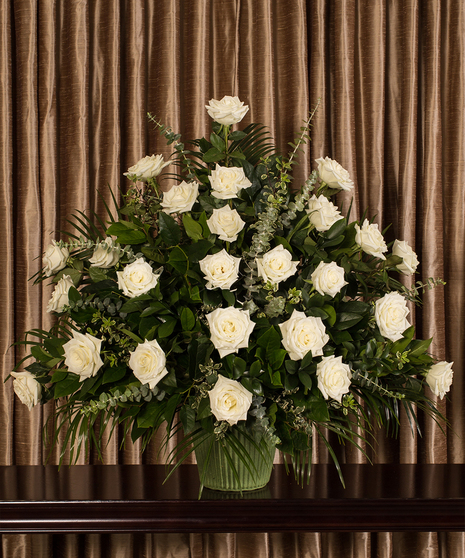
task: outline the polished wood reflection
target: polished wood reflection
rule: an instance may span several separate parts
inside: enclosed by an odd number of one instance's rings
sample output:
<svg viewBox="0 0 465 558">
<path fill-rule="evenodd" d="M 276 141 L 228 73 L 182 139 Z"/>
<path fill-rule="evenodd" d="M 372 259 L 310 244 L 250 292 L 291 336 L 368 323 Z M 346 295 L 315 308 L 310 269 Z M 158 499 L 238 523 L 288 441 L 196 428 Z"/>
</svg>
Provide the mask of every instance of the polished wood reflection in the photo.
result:
<svg viewBox="0 0 465 558">
<path fill-rule="evenodd" d="M 346 489 L 342 486 L 334 465 L 313 465 L 309 484 L 298 485 L 292 475 L 287 475 L 283 465 L 275 465 L 270 484 L 260 491 L 240 494 L 221 493 L 205 489 L 200 500 L 198 472 L 195 465 L 182 465 L 165 484 L 166 467 L 162 465 L 102 465 L 63 467 L 59 470 L 56 466 L 0 466 L 0 533 L 73 533 L 167 532 L 378 531 L 465 531 L 465 465 L 342 465 Z"/>
</svg>

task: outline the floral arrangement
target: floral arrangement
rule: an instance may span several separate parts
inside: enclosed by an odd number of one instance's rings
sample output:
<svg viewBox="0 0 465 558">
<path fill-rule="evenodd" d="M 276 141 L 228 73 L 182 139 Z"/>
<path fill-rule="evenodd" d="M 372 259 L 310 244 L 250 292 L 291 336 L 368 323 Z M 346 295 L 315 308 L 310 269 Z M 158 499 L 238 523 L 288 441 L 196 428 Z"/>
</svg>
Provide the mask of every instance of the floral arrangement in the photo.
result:
<svg viewBox="0 0 465 558">
<path fill-rule="evenodd" d="M 184 144 L 177 135 L 148 115 L 175 151 L 168 162 L 160 155 L 145 157 L 125 173 L 131 182 L 123 206 L 108 212 L 108 222 L 79 211 L 72 218 L 76 231 L 65 240 L 54 241 L 46 250 L 36 283 L 51 278 L 55 288 L 47 309 L 58 318 L 51 331 L 33 330 L 20 342 L 31 349 L 11 374 L 16 394 L 28 407 L 54 400 L 56 410 L 53 426 L 56 441 L 62 428 L 67 432 L 61 458 L 69 445 L 71 462 L 93 443 L 100 449 L 104 428 L 122 426 L 133 441 L 140 438 L 144 449 L 157 429 L 166 423 L 167 440 L 182 428 L 185 436 L 170 457 L 179 462 L 204 441 L 219 441 L 223 450 L 247 457 L 233 432 L 240 431 L 259 446 L 263 440 L 270 441 L 296 464 L 310 463 L 313 437 L 322 436 L 337 463 L 327 432 L 335 432 L 340 440 L 357 444 L 369 433 L 370 421 L 397 427 L 402 406 L 413 424 L 418 427 L 414 406 L 422 409 L 437 420 L 442 418 L 427 388 L 442 399 L 452 383 L 452 363 L 438 362 L 427 352 L 431 341 L 416 339 L 409 318 L 408 300 L 419 303 L 419 287 L 408 291 L 399 280 L 399 274 L 413 275 L 419 261 L 408 243 L 397 240 L 389 247 L 377 225 L 365 217 L 360 223 L 344 216 L 332 200 L 338 192 L 355 188 L 347 170 L 329 157 L 316 159 L 317 167 L 298 190 L 291 189 L 291 172 L 301 146 L 307 140 L 313 112 L 305 123 L 288 156 L 278 156 L 265 126 L 254 124 L 232 131 L 249 110 L 236 96 L 210 101 L 206 108 L 213 121 L 211 136 Z M 177 171 L 167 176 L 178 181 L 167 191 L 162 191 L 159 183 L 169 164 Z M 422 289 L 440 281 L 430 280 Z"/>
</svg>

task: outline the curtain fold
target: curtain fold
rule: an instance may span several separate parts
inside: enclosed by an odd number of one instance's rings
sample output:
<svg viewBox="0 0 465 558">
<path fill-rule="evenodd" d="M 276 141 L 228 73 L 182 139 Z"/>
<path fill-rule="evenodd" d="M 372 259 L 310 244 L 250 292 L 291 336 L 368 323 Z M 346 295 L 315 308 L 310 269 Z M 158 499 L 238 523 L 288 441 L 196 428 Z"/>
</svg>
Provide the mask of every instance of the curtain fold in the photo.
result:
<svg viewBox="0 0 465 558">
<path fill-rule="evenodd" d="M 106 219 L 106 205 L 113 208 L 112 191 L 119 202 L 127 186 L 122 173 L 145 155 L 172 153 L 146 113 L 189 139 L 208 134 L 211 122 L 204 107 L 209 99 L 234 94 L 251 107 L 243 123 L 266 123 L 280 150 L 286 153 L 310 110 L 320 101 L 309 143 L 303 150 L 294 174 L 297 187 L 309 174 L 319 156 L 331 156 L 348 169 L 356 185 L 351 216 L 360 218 L 365 211 L 383 229 L 392 222 L 387 238 L 405 240 L 415 249 L 421 263 L 418 277 L 402 279 L 409 289 L 416 279 L 443 278 L 447 286 L 425 291 L 423 309 L 410 310 L 420 338 L 434 337 L 433 354 L 442 360 L 455 361 L 453 391 L 439 405 L 452 426 L 444 435 L 437 424 L 417 413 L 424 437 L 413 436 L 410 423 L 403 419 L 397 441 L 386 437 L 384 431 L 375 431 L 375 451 L 366 450 L 373 462 L 463 462 L 465 426 L 464 394 L 465 250 L 463 222 L 465 208 L 465 5 L 455 0 L 293 0 L 195 0 L 67 0 L 0 0 L 0 183 L 2 279 L 0 283 L 2 369 L 4 379 L 24 353 L 21 347 L 9 348 L 27 330 L 53 324 L 46 310 L 52 286 L 28 281 L 40 268 L 42 251 L 69 226 L 66 221 L 74 211 L 91 211 Z M 465 554 L 463 533 L 375 533 L 227 534 L 46 536 L 40 535 L 3 536 L 0 557 L 120 557 L 157 556 L 358 558 L 453 557 Z M 42 443 L 42 427 L 54 412 L 49 406 L 28 411 L 13 394 L 12 383 L 0 383 L 0 464 L 41 464 L 47 455 Z M 106 463 L 154 463 L 163 437 L 159 433 L 142 457 L 139 442 L 119 449 L 122 432 L 116 433 L 103 453 Z M 338 448 L 342 461 L 363 462 L 366 457 L 350 449 Z M 321 442 L 313 454 L 320 463 L 332 460 Z M 343 192 L 337 201 L 347 210 L 353 196 Z M 51 464 L 59 459 L 58 448 L 49 455 Z"/>
</svg>

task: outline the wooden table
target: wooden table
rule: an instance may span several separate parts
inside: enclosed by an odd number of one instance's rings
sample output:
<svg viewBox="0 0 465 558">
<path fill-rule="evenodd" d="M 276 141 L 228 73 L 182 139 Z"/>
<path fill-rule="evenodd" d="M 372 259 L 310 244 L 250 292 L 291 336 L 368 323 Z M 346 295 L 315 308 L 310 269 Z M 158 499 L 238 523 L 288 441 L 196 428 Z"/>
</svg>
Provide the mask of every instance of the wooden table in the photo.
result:
<svg viewBox="0 0 465 558">
<path fill-rule="evenodd" d="M 343 488 L 333 465 L 313 465 L 310 483 L 301 488 L 282 466 L 276 464 L 269 485 L 260 491 L 236 495 L 204 490 L 202 498 L 198 499 L 199 483 L 196 465 L 182 465 L 164 485 L 165 467 L 161 465 L 82 465 L 73 467 L 39 466 L 0 466 L 0 533 L 112 533 L 135 532 L 257 532 L 390 531 L 465 531 L 465 465 L 342 465 L 347 489 Z"/>
</svg>

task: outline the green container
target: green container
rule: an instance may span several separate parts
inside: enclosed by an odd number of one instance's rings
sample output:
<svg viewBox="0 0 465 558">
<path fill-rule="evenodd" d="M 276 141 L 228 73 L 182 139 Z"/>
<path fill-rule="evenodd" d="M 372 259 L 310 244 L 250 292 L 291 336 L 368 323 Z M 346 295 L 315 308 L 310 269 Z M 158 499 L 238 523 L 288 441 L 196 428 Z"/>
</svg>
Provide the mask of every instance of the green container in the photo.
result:
<svg viewBox="0 0 465 558">
<path fill-rule="evenodd" d="M 195 449 L 196 458 L 201 481 L 210 446 L 212 444 L 211 451 L 204 477 L 204 487 L 214 490 L 233 492 L 257 490 L 266 486 L 270 479 L 275 452 L 275 445 L 264 439 L 259 442 L 260 451 L 250 440 L 235 430 L 233 434 L 243 446 L 250 460 L 246 458 L 250 471 L 236 453 L 226 444 L 227 451 L 236 470 L 237 478 L 224 452 L 220 446 L 221 442 L 209 438 Z"/>
</svg>

